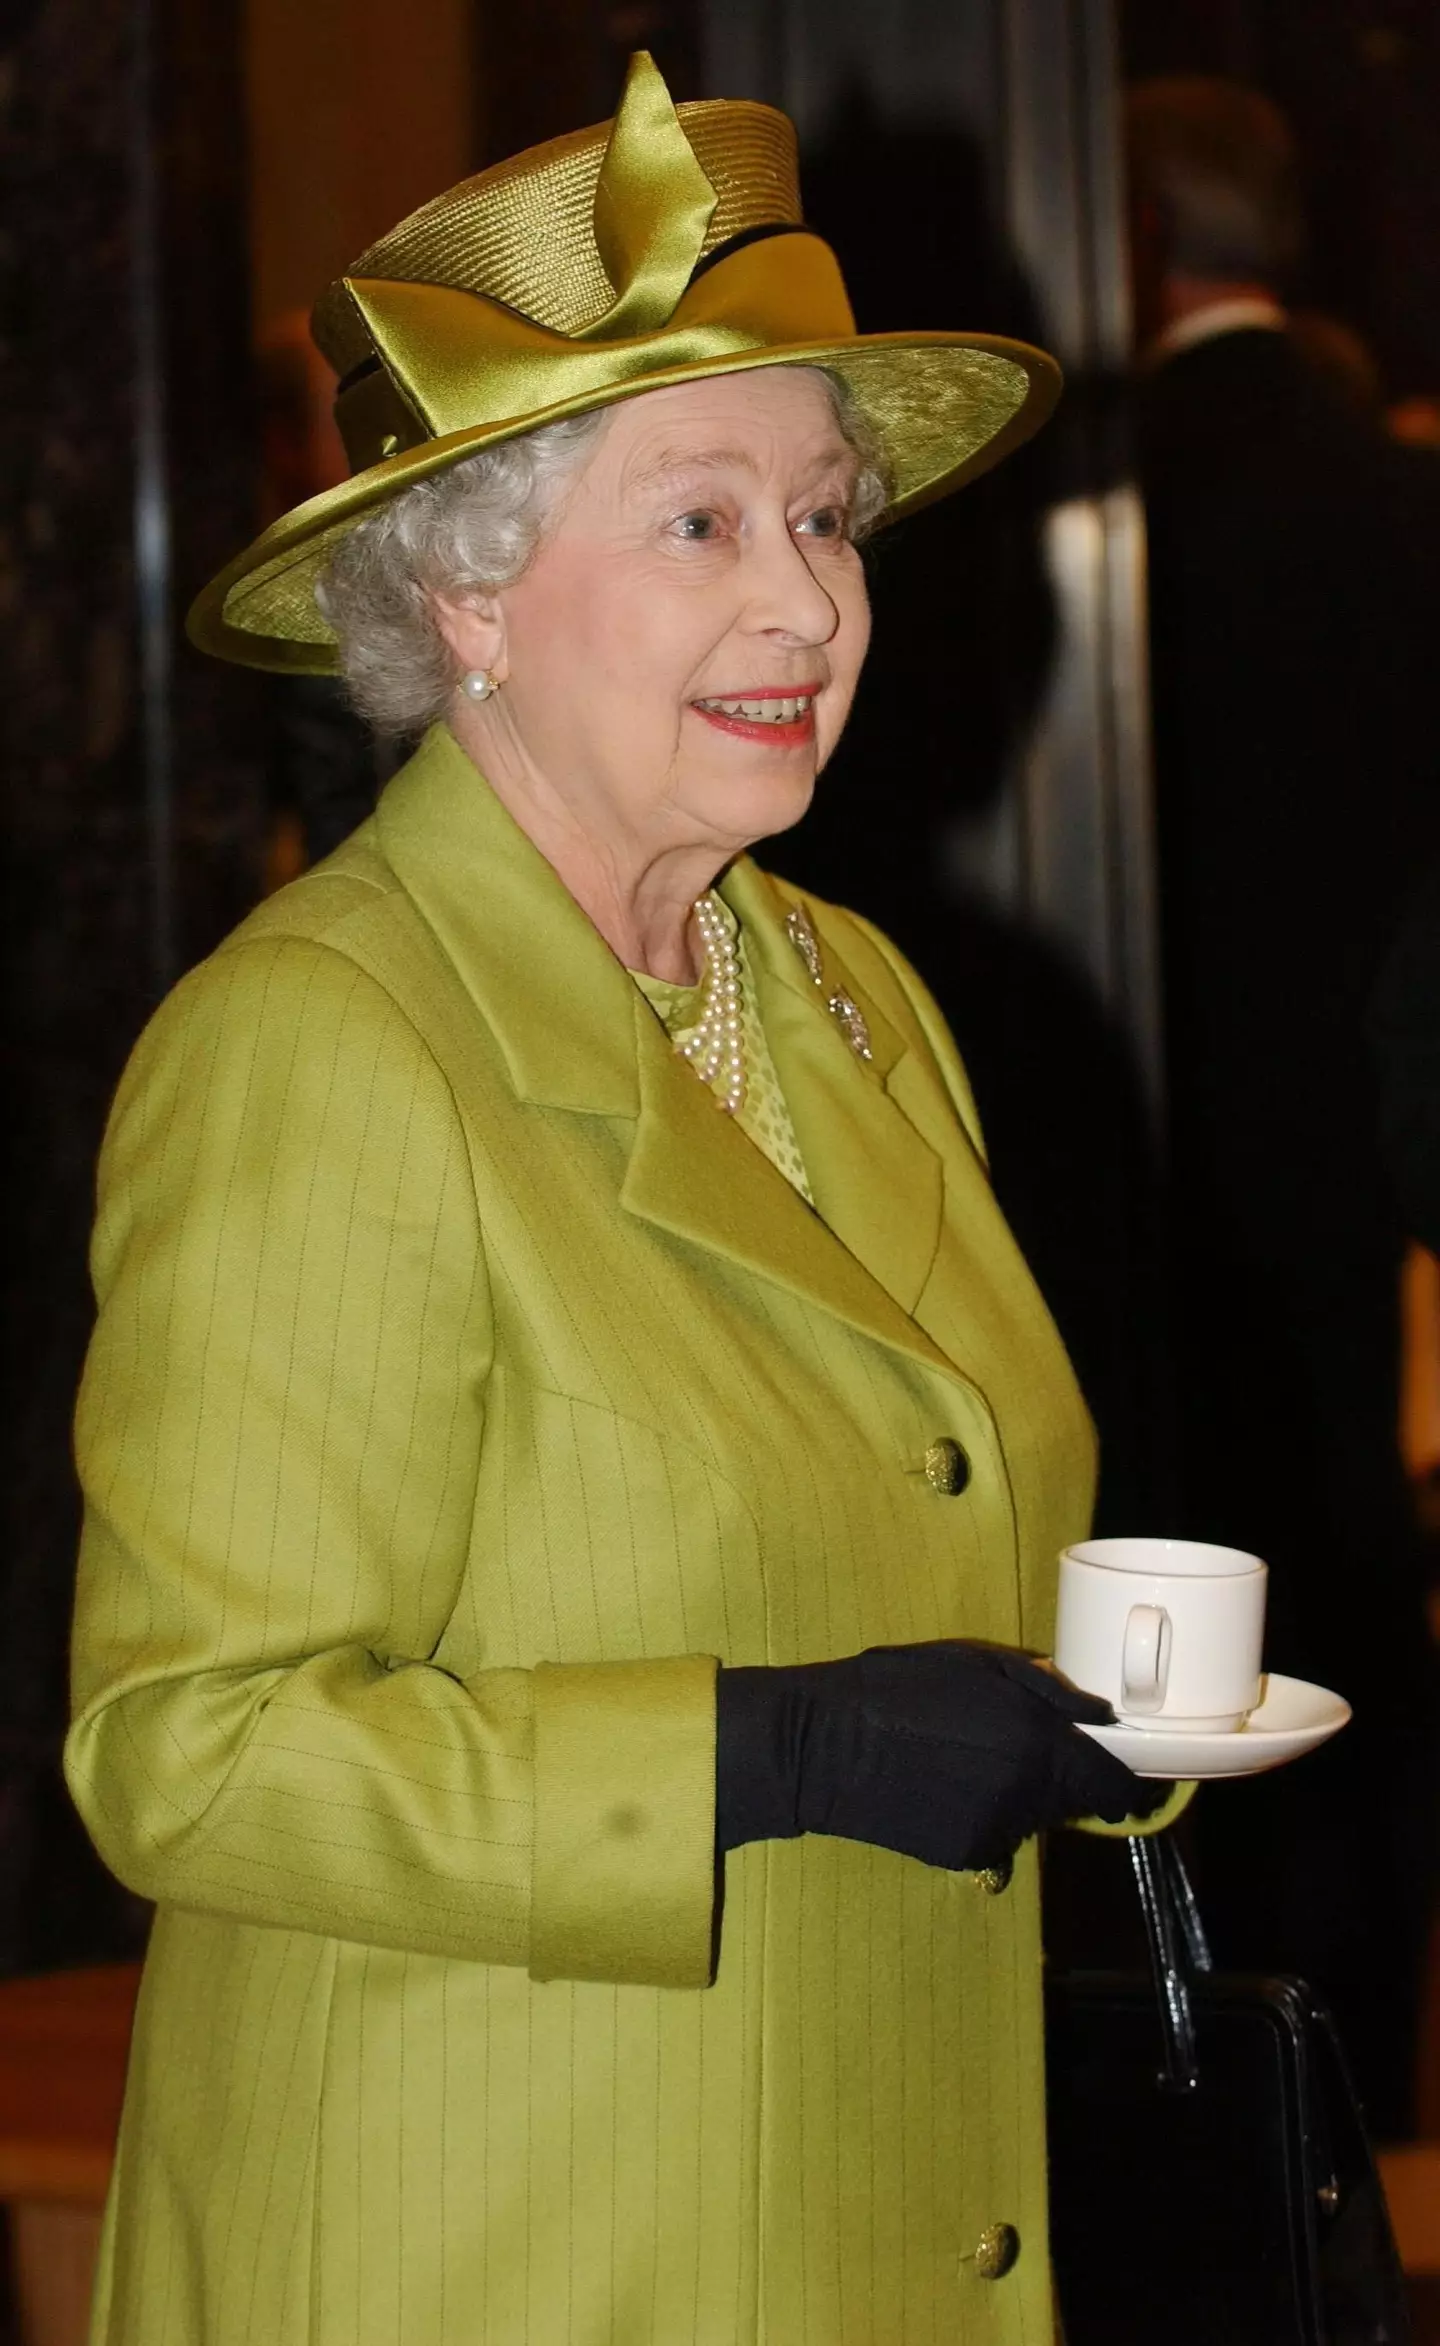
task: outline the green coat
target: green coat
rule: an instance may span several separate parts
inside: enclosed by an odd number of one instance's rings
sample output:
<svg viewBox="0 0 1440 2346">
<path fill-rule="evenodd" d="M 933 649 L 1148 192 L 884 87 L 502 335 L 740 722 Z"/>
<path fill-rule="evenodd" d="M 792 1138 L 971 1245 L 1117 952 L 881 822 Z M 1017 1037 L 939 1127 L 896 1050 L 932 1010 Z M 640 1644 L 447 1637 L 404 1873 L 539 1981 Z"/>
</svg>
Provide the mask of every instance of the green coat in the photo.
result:
<svg viewBox="0 0 1440 2346">
<path fill-rule="evenodd" d="M 1037 1858 L 1026 1848 L 1009 1889 L 831 1838 L 752 1846 L 729 1858 L 717 1916 L 712 1841 L 714 1661 L 782 1663 L 950 1634 L 1047 1647 L 1057 1549 L 1087 1528 L 1093 1438 L 1059 1340 L 990 1193 L 963 1074 L 936 1009 L 890 944 L 854 916 L 812 904 L 828 985 L 818 991 L 783 927 L 795 894 L 743 860 L 722 885 L 746 932 L 763 1021 L 817 1200 L 813 1214 L 678 1060 L 638 989 L 446 732 L 436 730 L 338 855 L 264 906 L 163 1005 L 124 1077 L 103 1156 L 94 1263 L 101 1310 L 78 1417 L 87 1510 L 75 1644 L 70 1785 L 106 1861 L 159 1909 L 144 1980 L 94 2335 L 117 2346 L 1032 2346 L 1049 2339 Z M 825 1004 L 843 986 L 863 1009 L 874 1048 L 864 1063 Z M 1020 2233 L 1015 2269 L 987 2280 L 976 2246 L 997 2222 Z M 970 1481 L 952 1495 L 926 1477 L 938 1437 L 961 1445 Z"/>
</svg>

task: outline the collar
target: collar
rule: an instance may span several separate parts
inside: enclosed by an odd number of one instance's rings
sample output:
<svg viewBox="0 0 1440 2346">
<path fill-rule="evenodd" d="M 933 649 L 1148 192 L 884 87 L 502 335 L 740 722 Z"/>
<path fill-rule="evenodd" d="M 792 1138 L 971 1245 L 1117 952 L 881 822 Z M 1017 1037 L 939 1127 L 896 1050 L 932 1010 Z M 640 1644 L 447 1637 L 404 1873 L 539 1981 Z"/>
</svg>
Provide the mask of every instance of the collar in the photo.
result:
<svg viewBox="0 0 1440 2346">
<path fill-rule="evenodd" d="M 943 1189 L 940 1161 L 890 1095 L 890 1082 L 908 1057 L 904 1038 L 847 968 L 819 911 L 826 985 L 816 988 L 784 927 L 795 899 L 745 856 L 721 880 L 720 893 L 745 930 L 761 1017 L 816 1199 L 814 1213 L 729 1118 L 674 1050 L 633 979 L 448 731 L 436 726 L 383 793 L 375 820 L 382 851 L 495 1035 L 518 1098 L 540 1107 L 633 1120 L 635 1130 L 619 1203 L 640 1218 L 753 1269 L 952 1378 L 960 1371 L 911 1318 L 939 1244 Z M 833 991 L 849 993 L 865 1017 L 873 1056 L 860 1060 L 826 1003 Z"/>
<path fill-rule="evenodd" d="M 435 934 L 499 1042 L 516 1095 L 530 1104 L 604 1115 L 636 1115 L 640 1109 L 634 1035 L 636 1009 L 646 1007 L 629 974 L 446 727 L 437 724 L 383 792 L 375 817 L 382 851 Z"/>
<path fill-rule="evenodd" d="M 1243 296 L 1212 303 L 1173 322 L 1149 343 L 1141 356 L 1141 366 L 1149 371 L 1164 365 L 1168 360 L 1205 343 L 1236 332 L 1249 331 L 1285 332 L 1288 323 L 1286 313 L 1276 301 L 1258 296 Z"/>
</svg>

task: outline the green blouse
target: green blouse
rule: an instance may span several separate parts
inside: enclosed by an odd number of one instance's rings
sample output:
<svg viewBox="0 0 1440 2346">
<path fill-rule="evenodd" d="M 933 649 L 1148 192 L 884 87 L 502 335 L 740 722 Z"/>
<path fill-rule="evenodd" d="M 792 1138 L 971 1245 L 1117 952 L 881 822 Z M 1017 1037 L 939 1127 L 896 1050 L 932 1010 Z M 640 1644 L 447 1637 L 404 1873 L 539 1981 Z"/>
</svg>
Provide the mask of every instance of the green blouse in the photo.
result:
<svg viewBox="0 0 1440 2346">
<path fill-rule="evenodd" d="M 812 1206 L 814 1201 L 790 1115 L 759 1017 L 743 931 L 729 907 L 715 899 L 736 943 L 742 991 L 743 1039 L 746 1077 L 744 1099 L 735 1119 L 742 1131 Z M 703 1010 L 704 981 L 686 987 L 633 970 L 634 980 L 655 1011 L 677 1051 L 681 1049 L 698 1024 Z"/>
</svg>

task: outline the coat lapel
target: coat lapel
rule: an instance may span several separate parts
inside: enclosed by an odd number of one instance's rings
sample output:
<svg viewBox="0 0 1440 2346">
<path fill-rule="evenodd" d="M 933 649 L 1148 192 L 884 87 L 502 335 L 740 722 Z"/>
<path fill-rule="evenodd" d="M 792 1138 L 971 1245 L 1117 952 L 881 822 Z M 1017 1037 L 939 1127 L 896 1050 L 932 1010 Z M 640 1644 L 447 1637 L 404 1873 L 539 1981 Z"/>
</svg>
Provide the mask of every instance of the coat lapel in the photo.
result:
<svg viewBox="0 0 1440 2346">
<path fill-rule="evenodd" d="M 764 1027 L 821 1218 L 908 1315 L 915 1310 L 934 1259 L 943 1213 L 943 1174 L 939 1158 L 892 1098 L 889 1086 L 907 1057 L 903 1040 L 812 922 L 820 946 L 822 977 L 818 984 L 785 928 L 792 906 L 772 879 L 746 858 L 733 868 L 721 890 L 743 924 Z M 872 1052 L 868 1060 L 859 1056 L 827 1004 L 836 995 L 848 996 L 862 1011 Z"/>
<path fill-rule="evenodd" d="M 640 1037 L 641 1115 L 620 1202 L 638 1217 L 726 1257 L 818 1305 L 862 1332 L 953 1377 L 960 1373 L 860 1260 L 720 1109 L 717 1102 L 676 1054 L 642 1001 L 650 1032 Z"/>
<path fill-rule="evenodd" d="M 447 729 L 437 725 L 384 791 L 375 817 L 382 851 L 478 1006 L 500 1045 L 515 1092 L 527 1103 L 601 1115 L 636 1116 L 639 1107 L 633 1008 L 639 989 Z"/>
<path fill-rule="evenodd" d="M 817 1202 L 814 1213 L 729 1118 L 676 1053 L 634 981 L 447 731 L 436 727 L 383 795 L 376 820 L 382 850 L 498 1039 L 517 1097 L 540 1106 L 634 1121 L 634 1139 L 619 1202 L 629 1213 L 785 1287 L 882 1342 L 954 1378 L 960 1373 L 910 1316 L 936 1248 L 942 1177 L 937 1159 L 886 1094 L 885 1078 L 904 1054 L 900 1038 L 826 948 L 826 977 L 855 996 L 870 1026 L 875 1059 L 864 1063 L 852 1052 L 784 934 L 785 899 L 747 858 L 726 879 L 722 891 L 745 926 L 764 1024 Z"/>
</svg>

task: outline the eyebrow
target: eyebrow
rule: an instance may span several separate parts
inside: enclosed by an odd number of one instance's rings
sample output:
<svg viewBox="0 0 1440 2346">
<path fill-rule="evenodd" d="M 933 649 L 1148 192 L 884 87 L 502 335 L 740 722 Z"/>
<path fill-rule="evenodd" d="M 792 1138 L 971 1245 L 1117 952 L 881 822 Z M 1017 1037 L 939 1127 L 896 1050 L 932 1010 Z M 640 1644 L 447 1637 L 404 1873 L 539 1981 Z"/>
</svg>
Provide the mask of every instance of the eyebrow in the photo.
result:
<svg viewBox="0 0 1440 2346">
<path fill-rule="evenodd" d="M 756 476 L 757 468 L 752 456 L 745 450 L 720 447 L 705 449 L 671 447 L 658 452 L 655 457 L 638 465 L 626 484 L 631 488 L 648 488 L 686 474 L 740 470 Z M 807 479 L 819 478 L 839 462 L 856 462 L 855 453 L 846 443 L 838 440 L 822 451 L 805 475 Z"/>
</svg>

